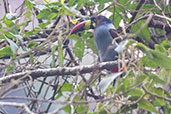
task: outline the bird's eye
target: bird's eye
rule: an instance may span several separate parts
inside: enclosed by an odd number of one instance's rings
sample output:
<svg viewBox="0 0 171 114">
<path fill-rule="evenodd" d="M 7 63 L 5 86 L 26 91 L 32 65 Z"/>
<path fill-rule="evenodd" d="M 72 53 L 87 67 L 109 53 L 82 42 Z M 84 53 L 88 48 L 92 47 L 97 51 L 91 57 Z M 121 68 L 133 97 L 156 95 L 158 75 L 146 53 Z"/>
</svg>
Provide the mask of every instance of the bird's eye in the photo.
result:
<svg viewBox="0 0 171 114">
<path fill-rule="evenodd" d="M 93 17 L 91 19 L 91 27 L 93 30 L 96 26 L 96 19 L 97 18 Z"/>
</svg>

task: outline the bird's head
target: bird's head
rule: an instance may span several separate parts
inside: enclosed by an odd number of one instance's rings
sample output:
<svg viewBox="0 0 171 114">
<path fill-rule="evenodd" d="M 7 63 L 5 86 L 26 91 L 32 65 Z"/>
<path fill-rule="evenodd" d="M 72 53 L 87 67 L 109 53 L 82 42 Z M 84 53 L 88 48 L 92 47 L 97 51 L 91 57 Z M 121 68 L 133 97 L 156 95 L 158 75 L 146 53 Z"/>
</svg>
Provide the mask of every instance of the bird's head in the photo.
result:
<svg viewBox="0 0 171 114">
<path fill-rule="evenodd" d="M 109 20 L 111 19 L 109 19 L 104 16 L 98 15 L 100 16 L 93 17 L 89 20 L 84 21 L 80 23 L 73 28 L 69 34 L 70 37 L 71 35 L 76 33 L 80 31 L 91 29 L 95 29 L 97 27 L 102 24 L 113 23 Z"/>
</svg>

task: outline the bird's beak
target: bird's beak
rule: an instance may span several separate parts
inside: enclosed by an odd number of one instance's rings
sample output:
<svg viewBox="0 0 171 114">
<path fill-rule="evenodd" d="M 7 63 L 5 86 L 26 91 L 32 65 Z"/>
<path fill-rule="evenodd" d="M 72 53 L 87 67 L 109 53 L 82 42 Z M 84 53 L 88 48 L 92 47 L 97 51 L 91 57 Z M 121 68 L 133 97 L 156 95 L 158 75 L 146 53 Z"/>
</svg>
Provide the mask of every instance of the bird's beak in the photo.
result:
<svg viewBox="0 0 171 114">
<path fill-rule="evenodd" d="M 91 22 L 93 21 L 90 20 L 86 20 L 88 21 L 84 21 L 78 24 L 73 28 L 69 34 L 70 37 L 71 35 L 76 33 L 80 31 L 91 29 L 95 28 L 95 24 Z"/>
</svg>

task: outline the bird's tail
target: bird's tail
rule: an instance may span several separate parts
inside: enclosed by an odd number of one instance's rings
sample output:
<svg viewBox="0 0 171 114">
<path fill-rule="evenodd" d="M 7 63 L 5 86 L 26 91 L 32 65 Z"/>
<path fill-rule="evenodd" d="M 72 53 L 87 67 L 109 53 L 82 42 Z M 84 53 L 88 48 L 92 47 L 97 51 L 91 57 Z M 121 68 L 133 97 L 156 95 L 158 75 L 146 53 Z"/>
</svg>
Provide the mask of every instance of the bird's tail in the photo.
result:
<svg viewBox="0 0 171 114">
<path fill-rule="evenodd" d="M 119 73 L 118 68 L 115 69 L 114 70 L 113 68 L 112 73 L 117 73 L 118 71 Z M 113 86 L 115 86 L 116 80 L 117 82 L 118 77 L 114 79 L 113 82 Z M 125 71 L 125 68 L 123 68 L 119 71 L 121 72 Z M 123 77 L 123 74 L 121 74 L 120 77 Z"/>
</svg>

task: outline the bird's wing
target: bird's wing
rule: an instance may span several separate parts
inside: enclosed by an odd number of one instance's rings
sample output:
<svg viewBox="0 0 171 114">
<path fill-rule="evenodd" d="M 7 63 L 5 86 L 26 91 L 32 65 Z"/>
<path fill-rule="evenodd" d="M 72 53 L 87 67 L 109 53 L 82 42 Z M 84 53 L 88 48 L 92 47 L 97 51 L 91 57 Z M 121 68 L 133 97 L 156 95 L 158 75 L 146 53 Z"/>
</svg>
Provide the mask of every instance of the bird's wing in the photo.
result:
<svg viewBox="0 0 171 114">
<path fill-rule="evenodd" d="M 115 29 L 109 29 L 109 31 L 111 35 L 113 38 L 114 40 L 114 38 L 118 37 L 118 33 L 117 32 Z"/>
</svg>

